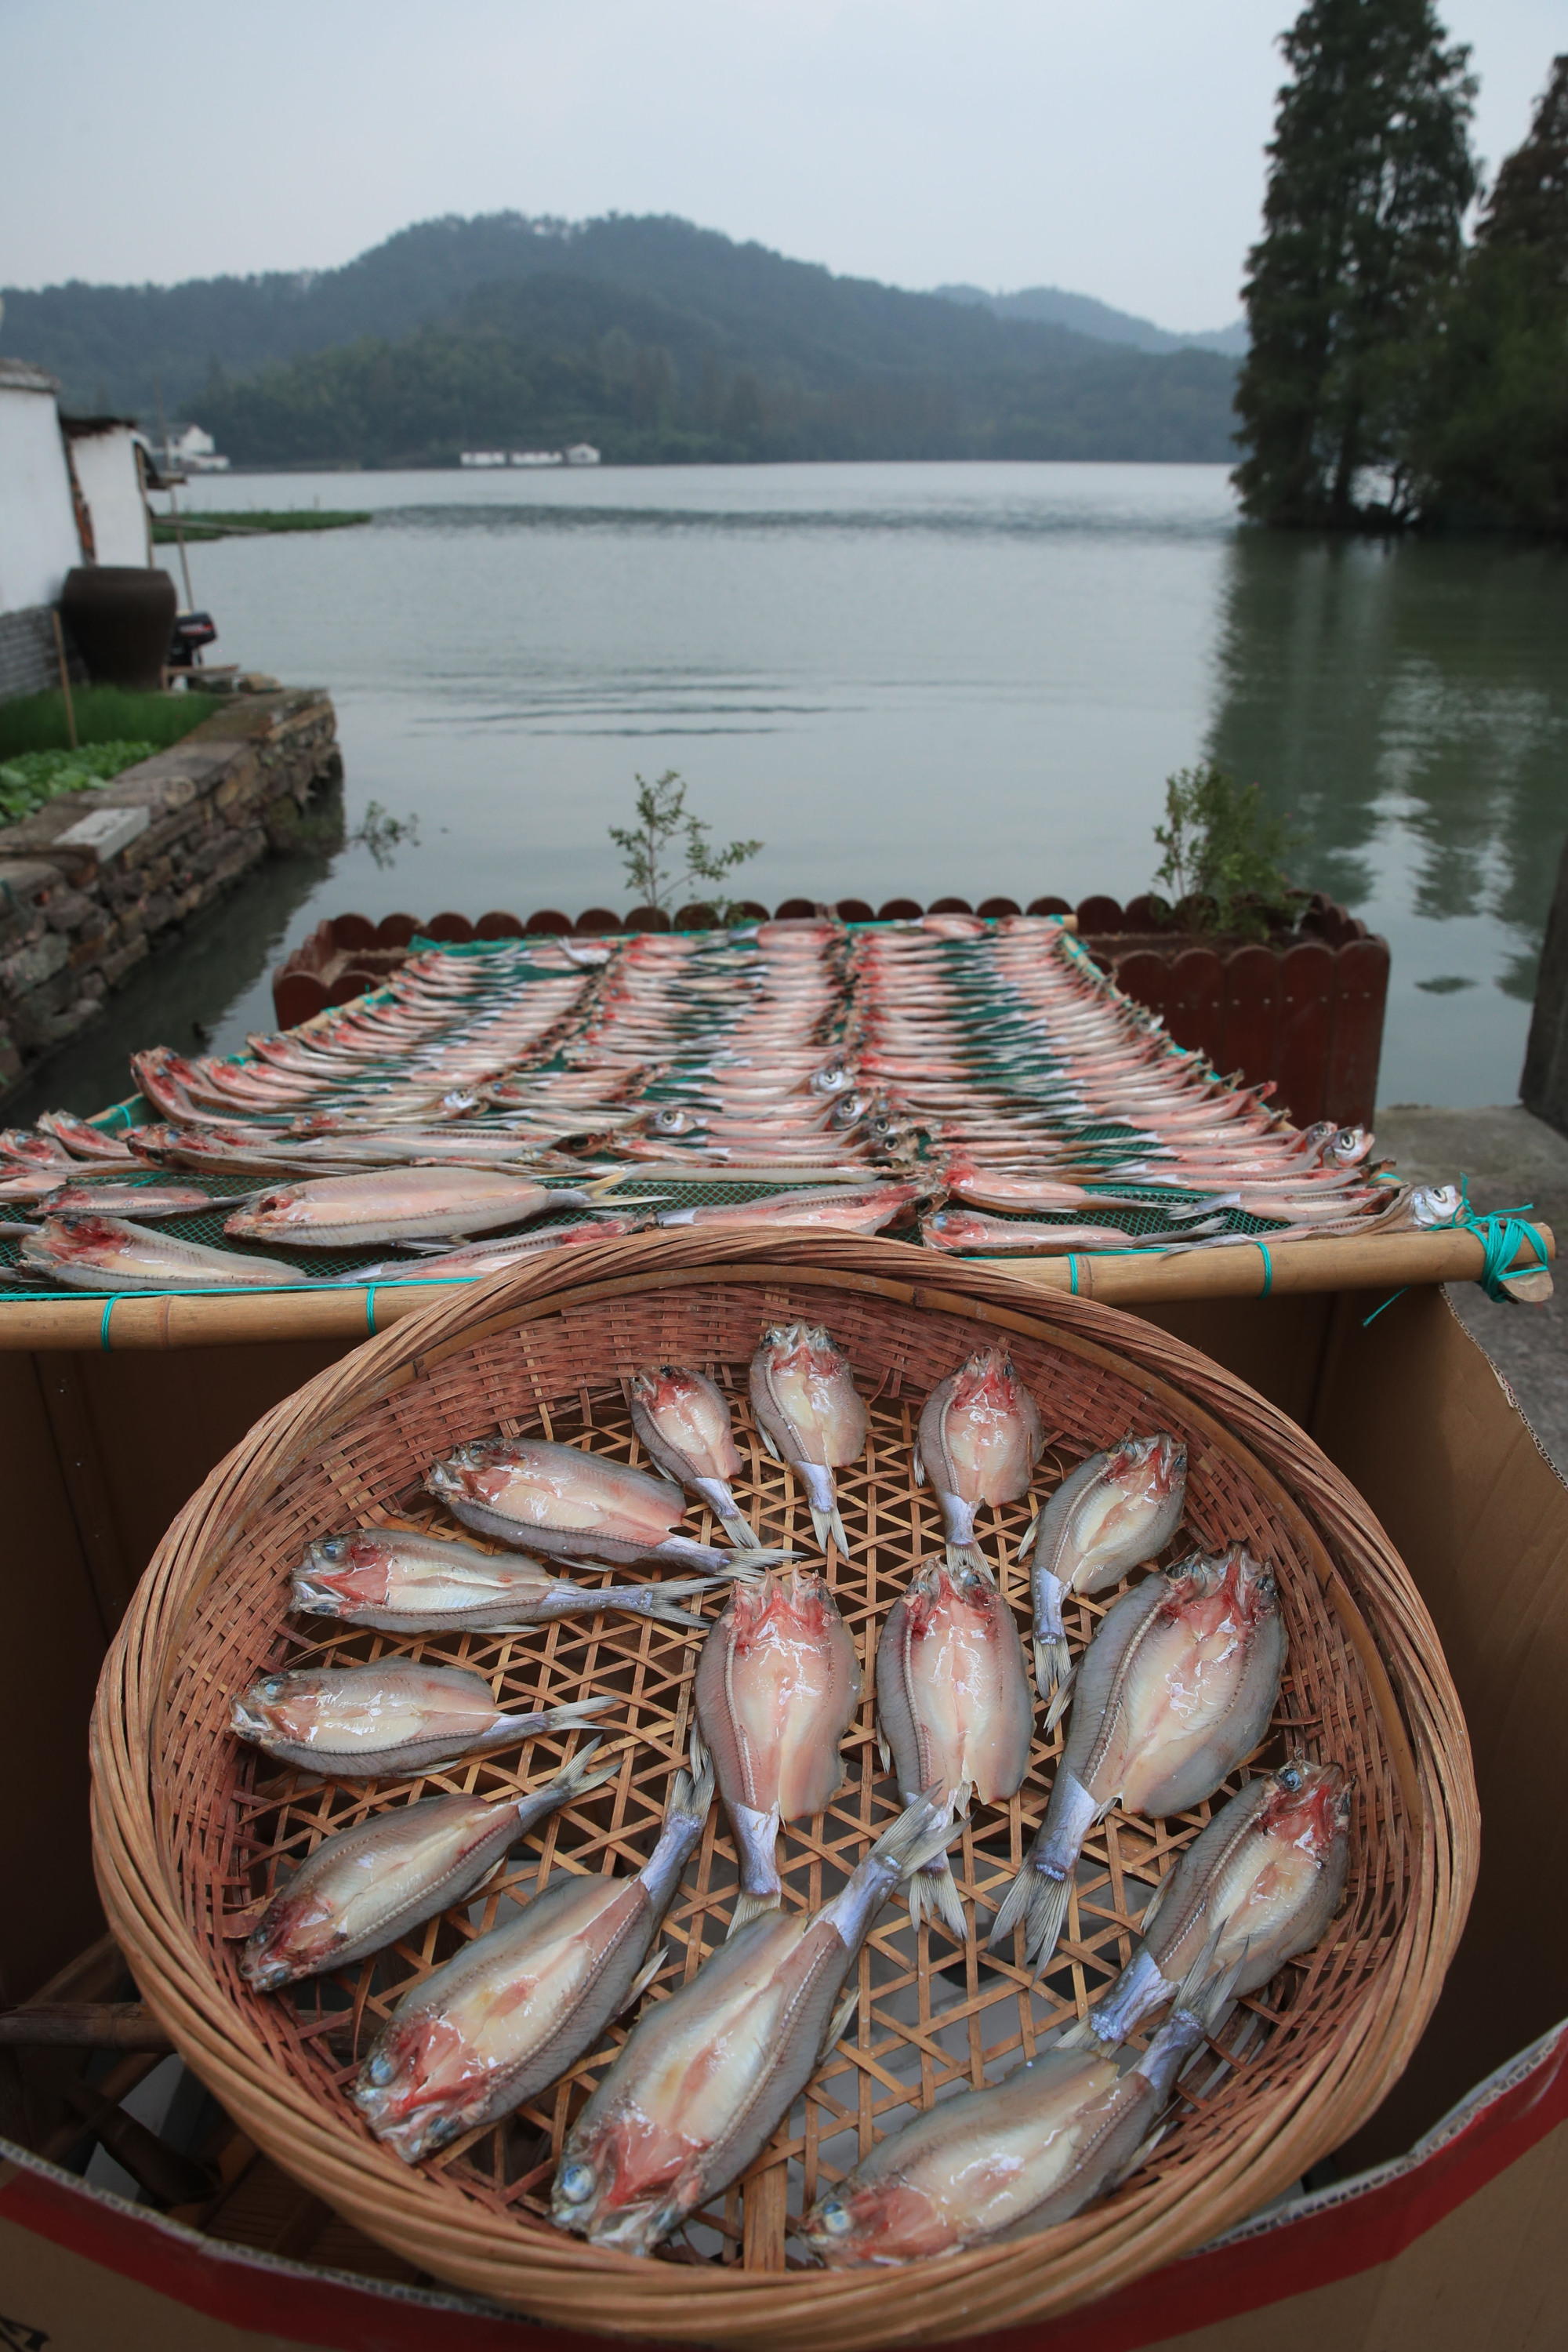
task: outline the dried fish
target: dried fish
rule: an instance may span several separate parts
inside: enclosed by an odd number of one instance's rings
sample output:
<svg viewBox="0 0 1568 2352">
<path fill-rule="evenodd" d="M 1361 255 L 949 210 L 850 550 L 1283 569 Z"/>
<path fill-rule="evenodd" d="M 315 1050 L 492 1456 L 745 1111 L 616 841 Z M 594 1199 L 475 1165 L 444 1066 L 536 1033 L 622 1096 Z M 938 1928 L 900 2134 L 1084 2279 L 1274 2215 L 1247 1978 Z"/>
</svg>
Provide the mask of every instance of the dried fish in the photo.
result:
<svg viewBox="0 0 1568 2352">
<path fill-rule="evenodd" d="M 639 1439 L 662 1475 L 696 1493 L 712 1507 L 732 1543 L 746 1549 L 757 1549 L 757 1538 L 737 1504 L 728 1482 L 741 1474 L 742 1462 L 734 1443 L 728 1403 L 713 1381 L 689 1368 L 665 1365 L 640 1370 L 632 1379 L 629 1391 L 631 1416 Z"/>
<path fill-rule="evenodd" d="M 984 1252 L 989 1255 L 1041 1255 L 1106 1252 L 1151 1248 L 1175 1242 L 1186 1243 L 1222 1230 L 1222 1222 L 1207 1215 L 1207 1202 L 1192 1222 L 1183 1222 L 1152 1233 L 1135 1234 L 1127 1228 L 1109 1224 L 1043 1223 L 1017 1218 L 994 1216 L 966 1209 L 943 1208 L 921 1220 L 921 1232 L 924 1244 L 951 1253 Z"/>
<path fill-rule="evenodd" d="M 1157 1890 L 1142 1916 L 1140 1947 L 1077 2032 L 1114 2046 L 1133 2034 L 1147 2015 L 1174 1997 L 1181 1981 L 1200 1966 L 1211 1982 L 1228 1976 L 1235 1998 L 1260 1989 L 1286 1961 L 1319 1943 L 1340 1904 L 1348 1873 L 1352 1790 L 1338 1762 L 1314 1763 L 1299 1755 L 1275 1772 L 1256 1778 L 1217 1812 Z"/>
<path fill-rule="evenodd" d="M 552 1191 L 521 1174 L 496 1169 L 416 1166 L 321 1178 L 268 1189 L 226 1221 L 226 1234 L 301 1247 L 342 1248 L 409 1240 L 455 1238 L 521 1221 L 551 1209 L 588 1205 L 594 1194 L 574 1186 Z"/>
<path fill-rule="evenodd" d="M 951 1547 L 965 1548 L 974 1559 L 974 1517 L 980 1503 L 1002 1504 L 1025 1496 L 1045 1438 L 1038 1409 L 1002 1345 L 979 1350 L 931 1392 L 920 1420 L 913 1459 L 917 1479 L 931 1475 Z"/>
<path fill-rule="evenodd" d="M 1038 2232 L 1067 2221 L 1139 2168 L 1180 2073 L 1212 2026 L 1213 2002 L 1199 1986 L 1184 1986 L 1179 2004 L 1142 2056 L 1122 2065 L 1100 2051 L 1056 2048 L 1045 2051 L 995 2084 L 960 2092 L 879 2142 L 807 2215 L 799 2232 L 818 2258 L 832 2268 L 891 2264 Z"/>
<path fill-rule="evenodd" d="M 593 1739 L 554 1777 L 516 1801 L 498 1802 L 472 1795 L 438 1795 L 370 1819 L 328 1837 L 278 1889 L 239 1956 L 240 1975 L 258 1990 L 269 1990 L 307 1977 L 353 1966 L 443 1910 L 467 1901 L 500 1865 L 508 1853 L 539 1821 L 616 1775 L 620 1759 L 588 1769 L 600 1742 Z"/>
<path fill-rule="evenodd" d="M 136 1220 L 207 1213 L 234 1205 L 233 1198 L 218 1200 L 197 1186 L 157 1181 L 126 1181 L 109 1177 L 60 1184 L 42 1198 L 31 1213 L 35 1216 L 127 1216 Z"/>
<path fill-rule="evenodd" d="M 410 1777 L 435 1764 L 518 1744 L 539 1732 L 562 1732 L 585 1723 L 616 1702 L 610 1695 L 536 1712 L 512 1713 L 498 1706 L 488 1680 L 471 1670 L 398 1659 L 342 1668 L 292 1670 L 260 1676 L 231 1706 L 232 1731 L 270 1757 L 331 1777 Z"/>
<path fill-rule="evenodd" d="M 771 1453 L 791 1465 L 805 1486 L 817 1543 L 825 1546 L 830 1531 L 842 1554 L 849 1549 L 838 1508 L 833 1471 L 860 1458 L 869 1432 L 869 1412 L 854 1388 L 851 1366 L 823 1328 L 796 1323 L 764 1329 L 750 1368 L 750 1392 L 754 1420 Z"/>
<path fill-rule="evenodd" d="M 772 1913 L 753 1921 L 709 1958 L 691 1980 L 645 2012 L 568 2135 L 552 2191 L 552 2219 L 600 2247 L 645 2255 L 689 2215 L 746 2169 L 848 2024 L 858 1990 L 841 1999 L 842 1985 L 879 1911 L 901 1877 L 940 1848 L 952 1828 L 922 1800 L 901 1814 L 852 1873 L 842 1891 L 816 1913 Z"/>
<path fill-rule="evenodd" d="M 686 1508 L 679 1487 L 587 1451 L 537 1439 L 496 1437 L 471 1442 L 434 1464 L 425 1478 L 427 1489 L 477 1532 L 558 1557 L 627 1565 L 656 1559 L 728 1573 L 735 1568 L 734 1555 L 671 1533 Z M 758 1550 L 750 1566 L 794 1555 Z"/>
<path fill-rule="evenodd" d="M 1047 1728 L 1054 1727 L 1071 1662 L 1062 1612 L 1067 1593 L 1090 1594 L 1109 1589 L 1135 1567 L 1153 1559 L 1176 1531 L 1184 1501 L 1187 1458 L 1185 1445 L 1165 1433 L 1142 1437 L 1130 1435 L 1113 1448 L 1090 1455 L 1060 1484 L 1021 1549 L 1021 1557 L 1031 1557 L 1031 1587 L 1035 1617 L 1034 1650 L 1040 1696 L 1053 1704 Z"/>
<path fill-rule="evenodd" d="M 693 1225 L 723 1230 L 742 1230 L 754 1226 L 793 1226 L 864 1234 L 880 1232 L 917 1201 L 931 1196 L 931 1185 L 916 1183 L 897 1184 L 885 1180 L 871 1185 L 791 1190 L 750 1202 L 716 1203 L 660 1212 L 659 1225 L 673 1228 Z"/>
<path fill-rule="evenodd" d="M 1056 1949 L 1083 1839 L 1113 1805 L 1157 1818 L 1188 1810 L 1207 1797 L 1259 1741 L 1275 1703 L 1287 1654 L 1287 1639 L 1272 1572 L 1236 1543 L 1220 1559 L 1198 1557 L 1144 1580 L 1113 1604 L 1079 1664 L 1070 1727 L 1042 1827 L 994 1921 L 990 1938 L 993 1949 L 1021 1924 L 1027 1961 L 1041 1969 Z"/>
<path fill-rule="evenodd" d="M 632 2004 L 664 1963 L 664 1950 L 648 1950 L 711 1808 L 712 1777 L 692 1783 L 683 1772 L 676 1777 L 661 1834 L 648 1861 L 635 1877 L 559 1875 L 513 1919 L 485 1934 L 407 1995 L 394 2012 L 362 2067 L 352 2096 L 374 2134 L 412 2164 L 479 2126 L 495 2121 L 565 2074 L 615 2016 Z"/>
<path fill-rule="evenodd" d="M 483 1552 L 460 1541 L 373 1527 L 313 1542 L 292 1579 L 291 1608 L 393 1632 L 476 1630 L 515 1632 L 555 1618 L 614 1609 L 702 1632 L 708 1622 L 674 1605 L 724 1581 L 717 1577 L 591 1589 L 557 1575 L 534 1559 Z"/>
<path fill-rule="evenodd" d="M 310 1278 L 285 1264 L 232 1251 L 220 1250 L 149 1231 L 133 1223 L 100 1215 L 50 1217 L 36 1231 L 27 1232 L 18 1251 L 21 1266 L 62 1286 L 101 1293 L 187 1288 L 298 1286 Z"/>
<path fill-rule="evenodd" d="M 885 1764 L 889 1749 L 901 1796 L 907 1804 L 922 1793 L 951 1816 L 964 1812 L 972 1793 L 984 1805 L 1005 1801 L 1021 1787 L 1028 1770 L 1033 1713 L 1022 1646 L 1012 1613 L 984 1563 L 952 1555 L 917 1569 L 906 1591 L 889 1612 L 879 1639 L 876 1664 L 879 1721 Z M 938 1916 L 958 1942 L 966 1942 L 969 1929 L 945 1853 L 910 1878 L 910 1919 Z"/>
<path fill-rule="evenodd" d="M 821 1813 L 844 1778 L 840 1745 L 859 1704 L 862 1684 L 858 1654 L 826 1579 L 813 1570 L 795 1569 L 787 1575 L 736 1586 L 724 1612 L 709 1633 L 699 1664 L 695 1691 L 694 1768 L 710 1753 L 740 1857 L 741 1890 L 731 1923 L 731 1935 L 782 1900 L 775 1849 L 781 1824 Z"/>
</svg>

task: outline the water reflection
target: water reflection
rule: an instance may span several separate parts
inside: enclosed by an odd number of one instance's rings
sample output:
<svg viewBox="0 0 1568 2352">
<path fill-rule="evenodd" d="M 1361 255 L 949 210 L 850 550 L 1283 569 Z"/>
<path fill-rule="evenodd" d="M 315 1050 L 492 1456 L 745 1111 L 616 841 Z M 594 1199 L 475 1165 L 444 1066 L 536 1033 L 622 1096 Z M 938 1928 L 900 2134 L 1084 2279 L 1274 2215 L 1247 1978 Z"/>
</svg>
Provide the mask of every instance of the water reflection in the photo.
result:
<svg viewBox="0 0 1568 2352">
<path fill-rule="evenodd" d="M 1563 656 L 1568 625 L 1568 565 L 1552 552 L 1484 542 L 1337 545 L 1240 530 L 1226 551 L 1217 706 L 1207 748 L 1221 765 L 1260 782 L 1272 807 L 1292 814 L 1305 838 L 1294 864 L 1303 877 L 1387 927 L 1488 920 L 1492 946 L 1484 970 L 1447 971 L 1442 937 L 1410 941 L 1424 967 L 1405 975 L 1415 988 L 1440 995 L 1483 979 L 1514 998 L 1530 999 L 1564 821 L 1568 688 Z"/>
</svg>

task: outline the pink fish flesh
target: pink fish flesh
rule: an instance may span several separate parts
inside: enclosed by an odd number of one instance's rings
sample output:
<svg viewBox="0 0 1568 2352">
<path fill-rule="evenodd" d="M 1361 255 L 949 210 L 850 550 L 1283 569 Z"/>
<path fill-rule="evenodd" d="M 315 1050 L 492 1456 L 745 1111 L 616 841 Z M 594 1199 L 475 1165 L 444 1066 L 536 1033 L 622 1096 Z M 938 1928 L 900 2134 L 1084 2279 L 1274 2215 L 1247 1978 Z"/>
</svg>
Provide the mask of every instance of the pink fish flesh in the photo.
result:
<svg viewBox="0 0 1568 2352">
<path fill-rule="evenodd" d="M 750 1367 L 750 1395 L 756 1425 L 774 1456 L 789 1463 L 805 1486 L 817 1542 L 825 1546 L 830 1531 L 842 1553 L 849 1549 L 838 1510 L 833 1471 L 860 1458 L 869 1432 L 869 1413 L 854 1387 L 851 1366 L 823 1328 L 798 1323 L 765 1329 Z"/>
<path fill-rule="evenodd" d="M 670 1365 L 642 1369 L 631 1380 L 629 1391 L 631 1417 L 641 1443 L 662 1475 L 696 1493 L 713 1509 L 732 1543 L 743 1549 L 757 1549 L 757 1538 L 737 1504 L 729 1482 L 742 1472 L 741 1459 L 734 1443 L 728 1403 L 715 1383 L 696 1370 Z"/>
<path fill-rule="evenodd" d="M 1045 1438 L 1038 1410 L 1004 1348 L 995 1345 L 978 1351 L 931 1391 L 921 1416 L 915 1447 L 916 1479 L 931 1478 L 951 1547 L 973 1547 L 976 1507 L 1010 1502 L 1026 1494 Z"/>
<path fill-rule="evenodd" d="M 711 1589 L 721 1578 L 594 1588 L 577 1585 L 529 1559 L 491 1554 L 456 1540 L 373 1528 L 312 1542 L 292 1580 L 291 1608 L 393 1632 L 478 1629 L 513 1631 L 563 1616 L 612 1610 L 652 1617 L 689 1629 L 706 1630 L 707 1622 L 675 1606 L 675 1602 Z"/>
<path fill-rule="evenodd" d="M 535 1734 L 575 1727 L 617 1702 L 610 1696 L 546 1710 L 516 1714 L 498 1706 L 488 1681 L 473 1671 L 399 1659 L 342 1668 L 299 1670 L 263 1675 L 231 1705 L 231 1727 L 237 1735 L 279 1760 L 331 1777 L 410 1777 L 434 1764 L 517 1744 Z"/>
<path fill-rule="evenodd" d="M 1087 1457 L 1058 1486 L 1032 1531 L 1031 1591 L 1034 1610 L 1037 1677 L 1041 1696 L 1053 1706 L 1047 1726 L 1053 1728 L 1059 1712 L 1053 1703 L 1068 1674 L 1070 1661 L 1062 1608 L 1067 1593 L 1089 1594 L 1109 1589 L 1135 1567 L 1153 1559 L 1176 1532 L 1184 1501 L 1187 1459 L 1185 1445 L 1163 1432 L 1144 1438 L 1130 1435 L 1115 1447 Z M 1027 1537 L 1020 1556 L 1029 1555 L 1031 1544 Z"/>
</svg>

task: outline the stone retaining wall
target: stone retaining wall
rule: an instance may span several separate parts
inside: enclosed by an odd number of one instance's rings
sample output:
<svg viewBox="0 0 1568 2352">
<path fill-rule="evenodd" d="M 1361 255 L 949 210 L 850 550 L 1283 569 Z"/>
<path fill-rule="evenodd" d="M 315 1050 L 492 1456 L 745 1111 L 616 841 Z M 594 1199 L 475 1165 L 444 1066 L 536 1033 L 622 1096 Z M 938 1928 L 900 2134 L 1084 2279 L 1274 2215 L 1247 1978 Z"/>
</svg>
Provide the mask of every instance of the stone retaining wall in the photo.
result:
<svg viewBox="0 0 1568 2352">
<path fill-rule="evenodd" d="M 182 741 L 95 790 L 62 796 L 17 824 L 0 828 L 0 1092 L 16 1084 L 38 1057 L 78 1034 L 163 934 L 213 901 L 271 853 L 299 848 L 301 819 L 312 794 L 342 775 L 332 705 L 324 692 L 306 689 L 237 696 Z"/>
</svg>

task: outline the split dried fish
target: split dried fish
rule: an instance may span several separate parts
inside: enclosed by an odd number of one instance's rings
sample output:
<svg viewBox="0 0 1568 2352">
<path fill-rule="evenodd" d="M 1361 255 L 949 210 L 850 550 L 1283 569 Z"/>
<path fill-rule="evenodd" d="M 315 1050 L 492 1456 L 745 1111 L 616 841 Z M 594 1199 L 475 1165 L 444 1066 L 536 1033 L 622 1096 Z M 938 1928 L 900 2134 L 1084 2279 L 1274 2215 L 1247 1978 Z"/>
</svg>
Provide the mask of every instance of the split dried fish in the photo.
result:
<svg viewBox="0 0 1568 2352">
<path fill-rule="evenodd" d="M 569 2133 L 552 2189 L 552 2219 L 599 2247 L 644 2255 L 750 2165 L 848 2024 L 858 1990 L 842 1998 L 843 1983 L 877 1914 L 901 1877 L 931 1855 L 951 1833 L 950 1824 L 921 1800 L 900 1815 L 853 1872 L 842 1891 L 816 1913 L 771 1913 L 752 1922 L 708 1959 L 690 1981 L 646 2011 Z"/>
<path fill-rule="evenodd" d="M 651 1618 L 703 1632 L 709 1622 L 675 1605 L 725 1581 L 721 1576 L 592 1589 L 554 1574 L 533 1559 L 490 1555 L 457 1540 L 374 1528 L 314 1541 L 292 1578 L 291 1608 L 395 1633 L 472 1629 L 513 1633 L 560 1617 L 611 1610 Z"/>
<path fill-rule="evenodd" d="M 734 1555 L 672 1533 L 686 1507 L 679 1486 L 581 1449 L 536 1439 L 496 1437 L 471 1442 L 434 1464 L 424 1480 L 427 1489 L 477 1532 L 558 1557 L 626 1565 L 657 1559 L 728 1572 L 734 1569 Z M 794 1555 L 759 1550 L 749 1566 Z"/>
<path fill-rule="evenodd" d="M 951 1253 L 984 1252 L 989 1255 L 1041 1255 L 1107 1252 L 1151 1248 L 1175 1242 L 1188 1243 L 1222 1230 L 1222 1223 L 1208 1216 L 1206 1211 L 1190 1222 L 1173 1223 L 1157 1232 L 1135 1234 L 1127 1228 L 1106 1224 L 1073 1223 L 1052 1224 L 986 1214 L 968 1209 L 943 1208 L 922 1219 L 920 1232 L 926 1245 Z"/>
<path fill-rule="evenodd" d="M 197 1186 L 157 1181 L 139 1183 L 107 1178 L 60 1184 L 43 1197 L 31 1213 L 36 1216 L 122 1216 L 138 1220 L 206 1213 L 232 1206 L 236 1196 L 218 1200 Z"/>
<path fill-rule="evenodd" d="M 732 1543 L 746 1549 L 757 1549 L 758 1540 L 736 1502 L 728 1481 L 741 1475 L 742 1461 L 734 1443 L 728 1403 L 714 1381 L 693 1369 L 666 1365 L 640 1370 L 630 1381 L 630 1412 L 639 1439 L 662 1475 L 696 1493 L 713 1509 Z"/>
<path fill-rule="evenodd" d="M 1299 1755 L 1275 1772 L 1254 1779 L 1215 1815 L 1156 1891 L 1142 1916 L 1140 1948 L 1076 2032 L 1113 2046 L 1128 2040 L 1149 2014 L 1173 1999 L 1184 1979 L 1199 1968 L 1211 1982 L 1227 1976 L 1231 1995 L 1239 1998 L 1264 1986 L 1285 1962 L 1319 1943 L 1341 1903 L 1348 1871 L 1352 1790 L 1338 1762 L 1316 1764 Z"/>
<path fill-rule="evenodd" d="M 906 1804 L 923 1793 L 951 1817 L 963 1813 L 972 1794 L 985 1805 L 1005 1801 L 1021 1787 L 1028 1770 L 1033 1713 L 1022 1646 L 1011 1612 L 984 1565 L 956 1556 L 921 1566 L 883 1624 L 876 1662 L 879 1724 L 885 1764 L 889 1749 L 900 1793 Z M 935 1915 L 958 1942 L 967 1941 L 969 1929 L 945 1853 L 910 1878 L 911 1921 Z"/>
<path fill-rule="evenodd" d="M 468 1900 L 499 1868 L 512 1847 L 542 1819 L 615 1776 L 620 1759 L 588 1769 L 600 1742 L 594 1740 L 550 1780 L 516 1801 L 500 1802 L 471 1795 L 437 1796 L 382 1814 L 328 1837 L 278 1889 L 240 1954 L 239 1974 L 257 1990 L 269 1990 L 307 1977 L 353 1966 L 443 1910 Z"/>
<path fill-rule="evenodd" d="M 854 1387 L 851 1366 L 823 1328 L 796 1323 L 765 1329 L 749 1369 L 752 1415 L 770 1452 L 791 1465 L 805 1486 L 817 1543 L 825 1546 L 830 1531 L 842 1554 L 849 1549 L 838 1508 L 833 1471 L 860 1458 L 869 1432 L 869 1412 Z"/>
<path fill-rule="evenodd" d="M 587 1205 L 594 1195 L 580 1188 L 549 1189 L 523 1175 L 490 1169 L 418 1166 L 321 1178 L 268 1189 L 226 1221 L 226 1234 L 300 1247 L 345 1248 L 410 1240 L 456 1238 L 526 1219 L 551 1209 Z"/>
<path fill-rule="evenodd" d="M 1137 1566 L 1153 1559 L 1176 1531 L 1184 1501 L 1187 1459 L 1185 1445 L 1166 1433 L 1132 1437 L 1087 1458 L 1061 1483 L 1025 1542 L 1020 1556 L 1030 1557 L 1036 1668 L 1039 1693 L 1052 1706 L 1046 1727 L 1052 1728 L 1062 1709 L 1055 1702 L 1063 1690 L 1071 1666 L 1062 1610 L 1068 1593 L 1090 1594 L 1109 1589 Z"/>
<path fill-rule="evenodd" d="M 1034 2234 L 1067 2221 L 1138 2168 L 1182 2070 L 1212 2027 L 1212 2004 L 1198 1987 L 1184 1987 L 1178 2006 L 1142 2057 L 1121 2064 L 1100 2051 L 1049 2048 L 994 2085 L 960 2092 L 879 2142 L 807 2215 L 799 2232 L 818 2258 L 833 2269 L 891 2264 Z"/>
<path fill-rule="evenodd" d="M 1272 1572 L 1237 1543 L 1219 1558 L 1198 1557 L 1146 1579 L 1113 1604 L 1079 1664 L 1070 1727 L 1042 1827 L 994 1921 L 989 1941 L 994 1949 L 1022 1925 L 1027 1962 L 1042 1969 L 1056 1949 L 1083 1840 L 1113 1805 L 1159 1819 L 1204 1801 L 1258 1744 L 1277 1700 L 1288 1643 Z"/>
<path fill-rule="evenodd" d="M 741 1888 L 730 1928 L 731 1935 L 783 1899 L 775 1850 L 781 1823 L 811 1818 L 824 1810 L 841 1785 L 844 1769 L 839 1747 L 860 1702 L 862 1684 L 858 1657 L 825 1577 L 797 1568 L 785 1576 L 737 1586 L 703 1646 L 695 1682 L 694 1768 L 710 1754 L 740 1857 Z"/>
<path fill-rule="evenodd" d="M 973 1552 L 975 1512 L 978 1505 L 1008 1503 L 1027 1493 L 1032 1472 L 1045 1442 L 1039 1411 L 1002 1345 L 979 1350 L 932 1391 L 921 1415 L 914 1452 L 915 1475 L 921 1481 L 930 1475 L 942 1513 L 949 1545 Z"/>
<path fill-rule="evenodd" d="M 342 1668 L 292 1670 L 261 1676 L 231 1706 L 231 1727 L 237 1736 L 281 1761 L 331 1777 L 409 1777 L 437 1764 L 514 1745 L 540 1732 L 556 1733 L 579 1727 L 617 1702 L 610 1696 L 533 1712 L 511 1713 L 498 1705 L 487 1679 L 474 1671 L 399 1659 Z"/>
<path fill-rule="evenodd" d="M 691 1782 L 683 1772 L 676 1777 L 661 1834 L 647 1864 L 635 1877 L 560 1875 L 517 1916 L 478 1939 L 405 1997 L 383 2030 L 361 2071 L 352 2096 L 374 2134 L 412 2164 L 479 2126 L 495 2121 L 565 2074 L 615 2017 L 632 2004 L 664 1963 L 664 1951 L 648 1952 L 689 1853 L 701 1836 L 711 1806 L 712 1777 Z"/>
<path fill-rule="evenodd" d="M 29 1230 L 20 1244 L 19 1262 L 23 1267 L 65 1286 L 101 1292 L 191 1288 L 298 1286 L 309 1278 L 285 1264 L 232 1251 L 222 1251 L 145 1229 L 133 1223 L 107 1216 L 72 1216 L 65 1218 L 48 1217 L 36 1232 Z"/>
</svg>

